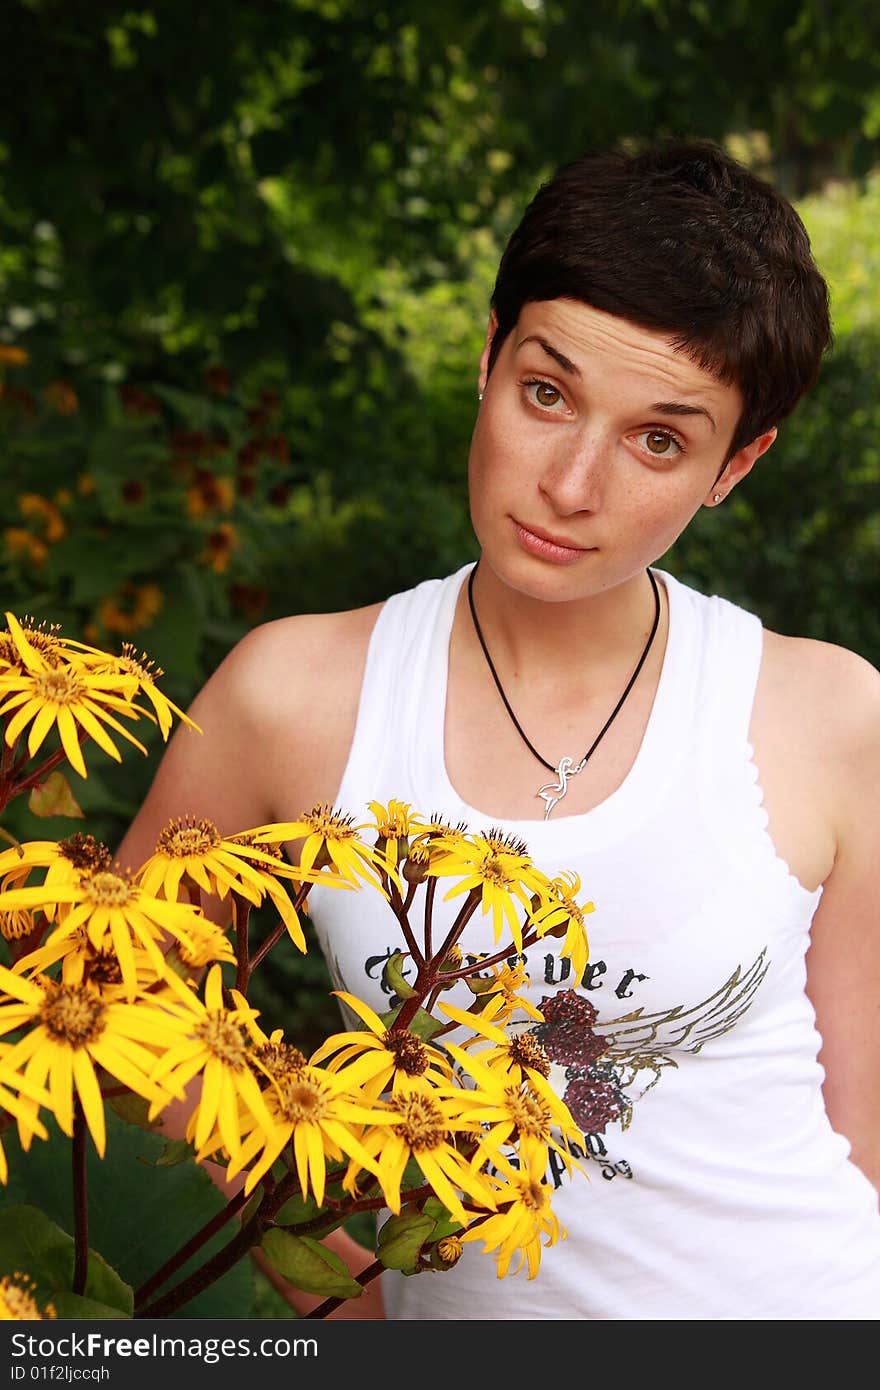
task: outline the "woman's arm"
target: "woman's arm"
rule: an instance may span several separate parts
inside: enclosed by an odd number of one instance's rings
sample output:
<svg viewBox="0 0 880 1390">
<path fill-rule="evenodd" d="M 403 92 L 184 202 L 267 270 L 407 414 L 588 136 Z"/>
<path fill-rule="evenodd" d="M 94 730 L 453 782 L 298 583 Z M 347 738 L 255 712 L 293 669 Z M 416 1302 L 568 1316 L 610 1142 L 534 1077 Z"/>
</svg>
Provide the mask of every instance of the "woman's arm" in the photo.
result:
<svg viewBox="0 0 880 1390">
<path fill-rule="evenodd" d="M 257 627 L 236 645 L 199 692 L 187 713 L 203 732 L 179 725 L 170 739 L 145 800 L 115 852 L 122 869 L 136 870 L 153 853 L 159 832 L 169 821 L 187 816 L 212 820 L 222 834 L 232 834 L 271 822 L 293 819 L 319 801 L 333 801 L 342 775 L 353 731 L 366 649 L 378 606 L 345 613 L 293 617 Z M 361 1298 L 343 1303 L 330 1317 L 356 1319 L 383 1317 L 379 1279 L 372 1281 Z M 251 1253 L 272 1283 L 298 1313 L 306 1314 L 324 1300 L 296 1289 L 272 1270 L 258 1250 Z M 172 1103 L 162 1113 L 162 1134 L 169 1139 L 182 1138 L 199 1090 L 194 1082 L 185 1101 Z M 343 1257 L 354 1275 L 360 1273 L 375 1257 L 340 1229 L 326 1243 Z M 228 1184 L 222 1166 L 207 1162 L 203 1165 L 218 1187 L 232 1197 L 244 1181 L 244 1174 Z M 202 896 L 203 910 L 225 926 L 229 919 L 229 902 Z"/>
<path fill-rule="evenodd" d="M 880 1191 L 880 673 L 848 652 L 840 657 L 825 732 L 833 751 L 833 779 L 827 791 L 836 826 L 837 854 L 814 919 L 807 961 L 807 988 L 816 1012 L 817 1025 L 823 1041 L 819 1059 L 825 1069 L 824 1096 L 831 1125 L 851 1142 L 851 1157 Z"/>
</svg>

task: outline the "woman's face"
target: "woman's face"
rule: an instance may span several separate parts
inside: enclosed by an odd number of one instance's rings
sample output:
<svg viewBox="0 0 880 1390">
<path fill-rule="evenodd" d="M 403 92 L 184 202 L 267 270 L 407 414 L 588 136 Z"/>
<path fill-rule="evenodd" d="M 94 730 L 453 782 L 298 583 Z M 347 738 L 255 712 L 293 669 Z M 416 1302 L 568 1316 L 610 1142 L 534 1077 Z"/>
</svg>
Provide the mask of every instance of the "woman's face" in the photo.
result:
<svg viewBox="0 0 880 1390">
<path fill-rule="evenodd" d="M 487 377 L 488 352 L 494 326 L 491 322 L 481 366 L 480 389 L 485 393 L 471 442 L 469 469 L 471 519 L 484 558 L 503 582 L 536 598 L 563 601 L 606 591 L 636 576 L 663 555 L 703 504 L 712 504 L 716 492 L 726 496 L 776 436 L 772 430 L 737 453 L 718 476 L 743 407 L 739 388 L 721 383 L 671 344 L 666 336 L 572 300 L 562 299 L 526 304 Z"/>
</svg>

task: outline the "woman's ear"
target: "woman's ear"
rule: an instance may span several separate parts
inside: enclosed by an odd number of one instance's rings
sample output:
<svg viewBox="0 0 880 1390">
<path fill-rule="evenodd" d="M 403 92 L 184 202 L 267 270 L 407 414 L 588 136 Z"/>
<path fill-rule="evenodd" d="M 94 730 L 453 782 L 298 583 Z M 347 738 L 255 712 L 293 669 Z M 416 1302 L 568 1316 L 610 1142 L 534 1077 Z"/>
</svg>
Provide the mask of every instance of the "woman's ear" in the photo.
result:
<svg viewBox="0 0 880 1390">
<path fill-rule="evenodd" d="M 480 359 L 478 381 L 478 391 L 481 398 L 485 391 L 489 373 L 489 361 L 491 349 L 497 327 L 497 317 L 493 308 L 489 316 L 484 346 Z"/>
<path fill-rule="evenodd" d="M 774 427 L 753 440 L 735 453 L 728 461 L 712 488 L 709 496 L 703 504 L 707 506 L 716 506 L 725 500 L 734 487 L 750 472 L 758 458 L 770 448 L 777 436 L 777 429 Z"/>
</svg>

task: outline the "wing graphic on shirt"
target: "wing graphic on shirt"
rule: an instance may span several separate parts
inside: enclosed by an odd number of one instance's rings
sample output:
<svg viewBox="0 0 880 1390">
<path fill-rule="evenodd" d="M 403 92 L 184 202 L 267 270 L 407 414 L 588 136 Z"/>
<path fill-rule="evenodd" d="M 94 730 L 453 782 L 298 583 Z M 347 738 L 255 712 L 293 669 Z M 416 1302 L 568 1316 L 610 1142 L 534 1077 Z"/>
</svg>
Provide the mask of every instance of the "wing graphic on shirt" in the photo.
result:
<svg viewBox="0 0 880 1390">
<path fill-rule="evenodd" d="M 672 1051 L 699 1052 L 705 1043 L 730 1030 L 748 1009 L 769 967 L 765 949 L 746 971 L 738 966 L 725 983 L 708 999 L 690 1008 L 680 1005 L 666 1011 L 646 1014 L 641 1007 L 628 1014 L 612 1020 L 598 1022 L 598 1028 L 608 1041 L 607 1051 L 611 1056 L 648 1055 L 664 1055 Z"/>
<path fill-rule="evenodd" d="M 527 1023 L 514 1027 L 517 1033 L 526 1032 L 543 1046 L 551 1065 L 549 1080 L 586 1133 L 603 1134 L 608 1123 L 619 1122 L 625 1130 L 631 1121 L 633 1104 L 656 1084 L 665 1068 L 677 1067 L 676 1052 L 698 1053 L 706 1043 L 732 1029 L 750 1006 L 769 967 L 765 949 L 747 969 L 739 966 L 712 995 L 693 1006 L 678 1004 L 667 1010 L 646 1013 L 643 1006 L 617 1018 L 601 1019 L 591 1000 L 573 991 L 562 991 L 539 1003 L 545 1020 L 538 1025 Z"/>
</svg>

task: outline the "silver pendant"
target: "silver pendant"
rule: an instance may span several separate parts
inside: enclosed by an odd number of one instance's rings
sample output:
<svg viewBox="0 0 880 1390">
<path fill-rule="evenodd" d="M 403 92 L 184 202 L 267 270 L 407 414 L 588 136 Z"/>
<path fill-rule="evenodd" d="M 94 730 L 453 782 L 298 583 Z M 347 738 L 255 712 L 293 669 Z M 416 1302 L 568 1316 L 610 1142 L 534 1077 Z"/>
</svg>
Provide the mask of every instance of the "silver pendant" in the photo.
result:
<svg viewBox="0 0 880 1390">
<path fill-rule="evenodd" d="M 544 820 L 548 819 L 552 811 L 558 803 L 566 794 L 569 780 L 583 769 L 583 762 L 576 767 L 573 758 L 564 755 L 559 762 L 555 770 L 558 781 L 554 783 L 548 783 L 538 789 L 536 795 L 545 802 L 545 808 Z"/>
</svg>

